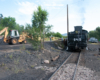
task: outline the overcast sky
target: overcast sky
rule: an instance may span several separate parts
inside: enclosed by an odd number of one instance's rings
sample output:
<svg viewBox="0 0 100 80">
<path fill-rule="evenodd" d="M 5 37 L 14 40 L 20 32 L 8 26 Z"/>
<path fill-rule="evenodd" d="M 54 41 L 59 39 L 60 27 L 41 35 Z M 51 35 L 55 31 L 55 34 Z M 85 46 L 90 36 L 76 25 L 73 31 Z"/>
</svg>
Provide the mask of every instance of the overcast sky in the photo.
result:
<svg viewBox="0 0 100 80">
<path fill-rule="evenodd" d="M 67 5 L 68 3 L 69 11 L 69 31 L 73 31 L 74 30 L 74 26 L 81 25 L 83 26 L 83 29 L 89 30 L 87 31 L 93 30 L 97 27 L 100 26 L 100 0 L 0 0 L 0 14 L 3 14 L 3 17 L 9 17 L 7 16 L 13 17 L 15 18 L 17 23 L 21 25 L 25 25 L 27 23 L 31 24 L 32 15 L 35 10 L 36 12 L 37 7 L 40 5 L 42 8 L 43 9 L 47 10 L 48 14 L 49 13 L 48 17 L 48 21 L 45 23 L 48 24 L 53 25 L 52 31 L 56 32 L 60 32 L 62 34 L 67 32 Z"/>
</svg>

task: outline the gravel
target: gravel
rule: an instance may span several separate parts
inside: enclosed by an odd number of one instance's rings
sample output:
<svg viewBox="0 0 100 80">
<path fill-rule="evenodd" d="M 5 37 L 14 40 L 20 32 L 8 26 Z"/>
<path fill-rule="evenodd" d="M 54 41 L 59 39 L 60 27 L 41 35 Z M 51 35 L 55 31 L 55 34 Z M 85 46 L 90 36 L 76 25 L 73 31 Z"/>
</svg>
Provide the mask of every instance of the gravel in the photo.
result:
<svg viewBox="0 0 100 80">
<path fill-rule="evenodd" d="M 51 80 L 71 80 L 73 75 L 74 71 L 76 65 L 71 63 L 72 64 L 67 64 L 62 67 L 64 68 L 61 68 L 55 76 L 53 76 Z M 76 78 L 75 80 L 98 80 L 97 77 L 99 76 L 95 76 L 93 75 L 94 73 L 95 72 L 90 69 L 82 66 L 78 66 Z"/>
</svg>

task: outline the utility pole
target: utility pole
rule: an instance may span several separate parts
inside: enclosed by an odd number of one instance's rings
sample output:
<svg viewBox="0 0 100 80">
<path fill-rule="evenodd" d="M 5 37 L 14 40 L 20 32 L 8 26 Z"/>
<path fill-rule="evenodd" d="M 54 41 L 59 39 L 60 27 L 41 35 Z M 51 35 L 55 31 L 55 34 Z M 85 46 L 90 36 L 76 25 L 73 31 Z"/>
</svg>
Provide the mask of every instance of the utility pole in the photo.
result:
<svg viewBox="0 0 100 80">
<path fill-rule="evenodd" d="M 68 37 L 69 28 L 69 24 L 68 13 L 68 3 L 67 6 L 67 35 Z"/>
<path fill-rule="evenodd" d="M 67 46 L 68 44 L 68 37 L 69 27 L 69 23 L 68 12 L 68 3 L 67 5 Z"/>
</svg>

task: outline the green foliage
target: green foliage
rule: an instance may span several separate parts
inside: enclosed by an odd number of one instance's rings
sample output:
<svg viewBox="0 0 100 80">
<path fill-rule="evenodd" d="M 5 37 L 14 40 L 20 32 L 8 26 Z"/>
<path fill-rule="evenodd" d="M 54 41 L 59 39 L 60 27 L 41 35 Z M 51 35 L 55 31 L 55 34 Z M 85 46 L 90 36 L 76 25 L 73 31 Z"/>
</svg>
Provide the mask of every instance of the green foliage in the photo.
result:
<svg viewBox="0 0 100 80">
<path fill-rule="evenodd" d="M 5 17 L 1 19 L 0 24 L 0 30 L 5 29 L 3 28 L 8 27 L 8 31 L 11 30 L 16 29 L 14 30 L 18 30 L 20 34 L 22 34 L 20 33 L 24 30 L 24 26 L 22 25 L 20 25 L 16 23 L 16 19 L 12 17 Z"/>
<path fill-rule="evenodd" d="M 58 32 L 53 35 L 56 37 L 60 37 L 61 39 L 62 35 Z"/>
<path fill-rule="evenodd" d="M 97 27 L 95 30 L 91 31 L 89 31 L 89 38 L 92 37 L 94 37 L 100 40 L 100 27 Z"/>
<path fill-rule="evenodd" d="M 16 24 L 15 27 L 16 31 L 17 29 L 20 35 L 24 30 L 24 26 L 22 25 Z"/>
<path fill-rule="evenodd" d="M 67 36 L 63 36 L 63 38 L 67 38 Z"/>
<path fill-rule="evenodd" d="M 46 34 L 46 37 L 51 37 L 49 36 L 58 37 L 60 38 L 63 37 L 59 32 L 55 33 L 54 32 L 50 32 Z"/>
<path fill-rule="evenodd" d="M 54 25 L 49 25 L 45 26 L 45 31 L 44 29 L 45 33 L 45 34 L 50 33 L 51 29 L 53 26 Z"/>
<path fill-rule="evenodd" d="M 41 6 L 38 6 L 37 11 L 34 12 L 32 17 L 32 25 L 29 24 L 26 24 L 26 27 L 25 30 L 28 33 L 28 36 L 32 36 L 33 37 L 33 40 L 32 39 L 28 39 L 28 42 L 32 43 L 33 47 L 36 49 L 39 49 L 39 46 L 42 49 L 43 46 L 43 41 L 42 40 L 44 40 L 43 38 L 44 38 L 46 33 L 50 32 L 52 25 L 48 25 L 47 26 L 45 24 L 48 19 L 47 16 L 48 16 L 48 12 L 45 10 L 42 9 Z M 41 39 L 40 41 L 38 39 L 40 37 Z M 33 40 L 35 40 L 33 41 Z M 41 42 L 40 42 L 41 41 Z"/>
<path fill-rule="evenodd" d="M 9 29 L 14 29 L 16 24 L 15 19 L 16 18 L 10 17 L 4 17 L 1 21 L 1 26 L 4 27 L 9 27 Z"/>
<path fill-rule="evenodd" d="M 39 44 L 40 46 L 40 41 L 36 40 L 33 41 L 32 39 L 27 39 L 28 42 L 32 44 L 33 48 L 36 50 L 38 50 L 40 48 Z"/>
<path fill-rule="evenodd" d="M 40 36 L 41 34 L 42 33 L 44 28 L 45 28 L 45 22 L 48 20 L 47 17 L 48 14 L 47 11 L 42 9 L 41 6 L 38 6 L 37 12 L 36 10 L 34 13 L 32 19 L 32 27 L 35 27 L 35 31 L 40 32 Z"/>
<path fill-rule="evenodd" d="M 46 34 L 46 37 L 54 36 L 55 33 L 54 32 L 50 32 Z"/>
</svg>

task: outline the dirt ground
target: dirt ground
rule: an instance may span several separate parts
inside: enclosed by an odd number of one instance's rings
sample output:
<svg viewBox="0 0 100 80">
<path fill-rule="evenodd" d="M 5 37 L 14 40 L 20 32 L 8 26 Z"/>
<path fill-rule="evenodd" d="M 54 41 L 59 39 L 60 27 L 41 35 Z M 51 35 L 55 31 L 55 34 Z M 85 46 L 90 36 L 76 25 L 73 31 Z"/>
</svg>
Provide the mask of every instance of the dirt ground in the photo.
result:
<svg viewBox="0 0 100 80">
<path fill-rule="evenodd" d="M 87 51 L 85 51 L 85 65 L 86 67 L 92 69 L 90 70 L 94 71 L 94 76 L 99 76 L 99 78 L 95 79 L 96 80 L 100 80 L 100 57 L 100 53 L 98 48 L 100 48 L 100 43 L 91 43 L 93 44 L 88 44 L 88 46 L 89 50 Z"/>
<path fill-rule="evenodd" d="M 57 69 L 70 53 L 71 52 L 67 52 L 64 50 L 58 49 L 58 48 L 54 42 L 45 42 L 44 45 L 45 49 L 42 51 L 34 51 L 31 45 L 29 44 L 24 44 L 10 45 L 3 43 L 0 44 L 0 80 L 48 80 L 48 79 L 55 70 Z M 48 60 L 49 62 L 49 64 L 44 62 L 44 60 Z M 51 60 L 56 58 L 55 57 L 59 57 L 55 60 L 53 61 Z"/>
<path fill-rule="evenodd" d="M 0 45 L 0 80 L 48 80 L 48 79 L 52 74 L 61 64 L 70 54 L 72 52 L 68 52 L 65 50 L 59 49 L 55 42 L 45 42 L 44 45 L 45 49 L 42 51 L 34 51 L 31 45 L 31 44 L 27 43 L 29 44 L 24 44 L 10 45 L 2 43 Z M 100 56 L 97 54 L 99 53 L 98 48 L 100 47 L 99 44 L 90 44 L 89 42 L 88 46 L 89 50 L 87 51 L 82 52 L 85 53 L 84 56 L 84 65 L 81 66 L 85 66 L 95 71 L 94 75 L 100 75 Z M 49 62 L 50 63 L 45 63 L 44 60 L 48 60 Z M 51 60 L 55 58 L 55 57 L 59 57 L 55 60 L 53 61 Z"/>
</svg>

